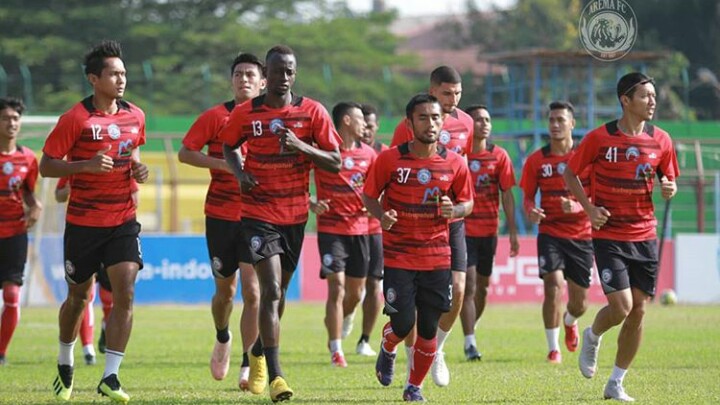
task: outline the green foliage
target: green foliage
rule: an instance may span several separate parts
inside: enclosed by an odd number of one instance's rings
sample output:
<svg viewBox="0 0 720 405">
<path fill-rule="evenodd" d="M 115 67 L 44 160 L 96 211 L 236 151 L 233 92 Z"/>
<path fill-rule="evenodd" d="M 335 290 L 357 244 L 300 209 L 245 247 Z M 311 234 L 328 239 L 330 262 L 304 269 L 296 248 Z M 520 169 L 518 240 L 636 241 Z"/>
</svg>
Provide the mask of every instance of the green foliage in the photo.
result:
<svg viewBox="0 0 720 405">
<path fill-rule="evenodd" d="M 446 360 L 452 373 L 450 387 L 438 388 L 427 378 L 424 389 L 425 398 L 435 404 L 521 403 L 526 404 L 590 403 L 603 404 L 602 390 L 614 363 L 618 326 L 605 335 L 600 352 L 598 375 L 590 381 L 582 377 L 577 368 L 577 353 L 568 353 L 563 346 L 563 364 L 546 364 L 546 348 L 540 305 L 493 305 L 488 307 L 476 332 L 483 357 L 481 362 L 465 362 L 462 351 L 463 337 L 458 324 L 445 345 Z M 240 304 L 236 307 L 230 323 L 234 336 L 232 361 L 229 375 L 223 382 L 214 381 L 209 373 L 208 364 L 215 334 L 208 304 L 204 306 L 137 306 L 134 312 L 134 326 L 119 377 L 134 404 L 205 404 L 270 403 L 267 393 L 256 396 L 238 391 L 237 380 L 241 356 L 240 337 L 238 331 Z M 716 356 L 720 349 L 720 313 L 717 306 L 649 305 L 645 319 L 642 346 L 625 380 L 627 392 L 644 403 L 718 403 L 720 399 L 720 371 Z M 330 367 L 325 328 L 323 324 L 324 305 L 289 303 L 283 318 L 281 336 L 281 364 L 295 395 L 290 403 L 327 404 L 384 404 L 401 402 L 402 385 L 406 378 L 404 349 L 400 348 L 395 382 L 389 387 L 381 387 L 374 375 L 374 359 L 353 354 L 360 331 L 360 316 L 356 317 L 354 332 L 343 342 L 349 366 L 346 370 Z M 26 308 L 7 354 L 8 364 L 0 369 L 0 404 L 52 404 L 51 387 L 57 356 L 57 308 Z M 83 365 L 79 341 L 76 346 L 75 391 L 72 398 L 74 403 L 110 403 L 94 391 L 102 373 L 104 360 L 101 354 L 95 367 Z M 371 344 L 377 351 L 380 337 L 380 326 L 387 318 L 382 315 L 371 337 Z M 579 321 L 581 328 L 588 326 L 599 307 L 593 305 Z M 97 307 L 96 321 L 100 319 L 101 310 Z"/>
</svg>

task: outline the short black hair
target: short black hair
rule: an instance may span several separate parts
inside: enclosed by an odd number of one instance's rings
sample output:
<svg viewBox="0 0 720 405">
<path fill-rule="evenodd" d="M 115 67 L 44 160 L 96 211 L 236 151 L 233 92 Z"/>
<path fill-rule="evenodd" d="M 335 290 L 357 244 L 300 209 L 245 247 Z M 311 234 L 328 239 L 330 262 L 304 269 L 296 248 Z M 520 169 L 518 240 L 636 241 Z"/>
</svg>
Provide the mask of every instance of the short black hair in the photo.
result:
<svg viewBox="0 0 720 405">
<path fill-rule="evenodd" d="M 568 101 L 563 101 L 557 100 L 552 102 L 549 105 L 549 111 L 558 110 L 563 109 L 569 111 L 572 116 L 574 113 L 574 106 Z"/>
<path fill-rule="evenodd" d="M 262 62 L 256 55 L 249 53 L 239 53 L 235 58 L 232 63 L 230 71 L 231 75 L 232 76 L 237 65 L 244 63 L 253 64 L 257 66 L 260 73 L 262 76 L 263 72 L 264 65 Z"/>
<path fill-rule="evenodd" d="M 486 105 L 482 104 L 474 104 L 465 108 L 464 110 L 467 114 L 471 114 L 471 112 L 479 109 L 483 109 L 489 112 L 489 111 Z"/>
<path fill-rule="evenodd" d="M 365 103 L 366 104 L 362 104 L 362 111 L 364 116 L 374 115 L 378 116 L 378 111 L 374 105 Z"/>
<path fill-rule="evenodd" d="M 431 84 L 436 85 L 440 85 L 444 83 L 456 84 L 461 83 L 462 79 L 460 75 L 457 70 L 452 67 L 443 65 L 439 67 L 432 71 L 430 78 Z"/>
<path fill-rule="evenodd" d="M 408 120 L 412 120 L 412 115 L 414 111 L 416 106 L 419 105 L 428 103 L 439 104 L 439 102 L 437 98 L 427 93 L 421 93 L 412 97 L 406 106 L 406 116 Z"/>
<path fill-rule="evenodd" d="M 638 85 L 642 85 L 648 83 L 654 84 L 654 79 L 640 72 L 632 72 L 625 75 L 620 78 L 617 84 L 617 96 L 619 100 L 623 95 L 631 98 L 636 90 Z"/>
<path fill-rule="evenodd" d="M 333 107 L 332 114 L 333 122 L 336 128 L 339 128 L 342 121 L 343 117 L 349 114 L 349 111 L 356 108 L 362 111 L 362 107 L 359 103 L 351 102 L 340 102 Z"/>
<path fill-rule="evenodd" d="M 266 58 L 265 59 L 266 63 L 271 57 L 272 56 L 276 54 L 283 55 L 295 55 L 294 51 L 288 46 L 284 45 L 276 45 L 271 48 L 266 54 Z"/>
<path fill-rule="evenodd" d="M 19 114 L 22 115 L 25 110 L 25 105 L 20 99 L 12 97 L 7 97 L 3 98 L 0 98 L 0 110 L 3 110 L 9 108 L 15 111 Z"/>
<path fill-rule="evenodd" d="M 113 57 L 122 58 L 122 50 L 119 42 L 112 40 L 105 40 L 92 48 L 85 56 L 84 62 L 85 68 L 85 74 L 93 74 L 97 76 L 100 76 L 105 65 L 105 59 Z"/>
</svg>

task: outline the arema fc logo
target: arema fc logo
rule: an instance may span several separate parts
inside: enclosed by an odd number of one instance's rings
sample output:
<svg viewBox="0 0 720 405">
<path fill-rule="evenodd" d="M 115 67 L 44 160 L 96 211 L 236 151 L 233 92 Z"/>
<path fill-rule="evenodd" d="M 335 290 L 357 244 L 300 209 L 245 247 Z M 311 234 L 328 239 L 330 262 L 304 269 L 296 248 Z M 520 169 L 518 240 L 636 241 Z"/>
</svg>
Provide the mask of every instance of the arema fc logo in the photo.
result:
<svg viewBox="0 0 720 405">
<path fill-rule="evenodd" d="M 627 161 L 637 161 L 640 155 L 640 153 L 637 147 L 632 146 L 626 149 L 625 156 Z"/>
<path fill-rule="evenodd" d="M 12 174 L 14 171 L 14 167 L 13 163 L 8 161 L 3 164 L 3 169 L 2 167 L 3 174 L 8 175 Z"/>
<path fill-rule="evenodd" d="M 272 133 L 277 135 L 282 128 L 285 127 L 284 121 L 282 119 L 276 118 L 272 120 L 271 120 L 269 124 L 269 128 Z"/>
<path fill-rule="evenodd" d="M 417 174 L 417 178 L 419 183 L 424 185 L 429 183 L 432 177 L 431 172 L 427 169 L 422 168 L 424 169 L 419 170 Z"/>
<path fill-rule="evenodd" d="M 557 165 L 557 173 L 561 175 L 565 172 L 567 166 L 566 163 L 562 162 Z"/>
<path fill-rule="evenodd" d="M 344 167 L 348 170 L 352 169 L 355 165 L 355 163 L 352 157 L 346 157 L 343 163 Z"/>
<path fill-rule="evenodd" d="M 439 137 L 439 141 L 442 145 L 446 145 L 450 142 L 451 138 L 451 136 L 449 132 L 445 130 L 441 130 Z"/>
<path fill-rule="evenodd" d="M 116 140 L 121 137 L 121 131 L 119 127 L 115 124 L 109 124 L 107 128 L 108 133 L 111 139 Z"/>
<path fill-rule="evenodd" d="M 582 45 L 590 55 L 601 61 L 613 61 L 622 58 L 630 51 L 634 44 L 637 36 L 637 19 L 631 6 L 625 0 L 595 0 L 588 3 L 583 10 L 579 22 L 579 32 Z"/>
<path fill-rule="evenodd" d="M 472 172 L 477 172 L 480 170 L 481 166 L 481 162 L 477 160 L 472 160 L 470 163 L 469 167 Z"/>
<path fill-rule="evenodd" d="M 251 247 L 254 251 L 258 252 L 262 244 L 262 238 L 259 236 L 253 236 L 251 239 L 250 243 Z"/>
</svg>

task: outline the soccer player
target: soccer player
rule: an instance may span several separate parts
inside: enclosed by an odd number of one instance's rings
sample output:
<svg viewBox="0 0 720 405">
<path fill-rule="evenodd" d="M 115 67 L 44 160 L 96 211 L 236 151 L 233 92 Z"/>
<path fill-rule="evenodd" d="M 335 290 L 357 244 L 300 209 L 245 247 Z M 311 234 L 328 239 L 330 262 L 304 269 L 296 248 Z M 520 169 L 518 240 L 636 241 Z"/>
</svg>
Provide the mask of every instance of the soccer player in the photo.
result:
<svg viewBox="0 0 720 405">
<path fill-rule="evenodd" d="M 21 100 L 13 98 L 0 98 L 0 165 L 2 169 L 0 181 L 4 188 L 0 192 L 0 289 L 2 289 L 3 307 L 0 317 L 0 366 L 6 365 L 7 350 L 20 318 L 20 290 L 23 283 L 25 264 L 27 260 L 28 244 L 28 231 L 40 217 L 42 205 L 35 197 L 34 192 L 38 174 L 38 165 L 34 153 L 27 148 L 17 144 L 17 138 L 21 129 L 21 120 L 25 107 Z M 26 204 L 27 210 L 23 209 Z"/>
<path fill-rule="evenodd" d="M 299 259 L 309 207 L 309 173 L 311 166 L 336 173 L 340 170 L 340 139 L 325 108 L 317 101 L 291 93 L 296 77 L 297 62 L 293 50 L 281 44 L 270 49 L 266 56 L 265 76 L 267 80 L 267 93 L 234 108 L 218 137 L 224 142 L 224 153 L 246 141 L 248 147 L 243 168 L 234 160 L 228 160 L 241 186 L 242 234 L 245 249 L 241 253 L 240 260 L 254 265 L 260 288 L 259 321 L 259 338 L 253 346 L 250 355 L 250 373 L 249 390 L 254 393 L 262 393 L 267 383 L 267 373 L 270 381 L 270 396 L 273 401 L 288 400 L 293 394 L 281 371 L 278 351 L 279 347 L 280 319 L 284 308 L 285 294 Z"/>
<path fill-rule="evenodd" d="M 344 314 L 352 314 L 364 294 L 369 262 L 369 252 L 368 219 L 361 195 L 367 172 L 376 157 L 375 151 L 361 141 L 364 134 L 366 125 L 361 106 L 356 103 L 340 102 L 332 110 L 333 121 L 342 141 L 340 148 L 342 163 L 340 173 L 334 173 L 319 169 L 315 170 L 315 179 L 317 194 L 317 203 L 310 203 L 310 207 L 317 215 L 318 246 L 321 259 L 320 277 L 328 281 L 328 294 L 326 305 L 325 323 L 328 333 L 331 364 L 337 367 L 348 367 L 342 348 L 341 341 Z"/>
<path fill-rule="evenodd" d="M 94 317 L 93 304 L 97 290 L 94 285 L 91 291 L 87 306 L 84 312 L 79 332 L 83 349 L 84 358 L 87 365 L 94 365 L 96 362 L 96 356 L 93 343 L 92 342 L 94 334 Z M 99 292 L 103 313 L 101 332 L 98 343 L 98 349 L 101 353 L 105 353 L 106 349 L 106 339 L 105 332 L 107 321 L 113 305 L 112 298 L 112 291 L 106 269 L 103 266 L 97 273 L 95 277 L 99 285 Z M 70 193 L 70 183 L 65 176 L 57 181 L 55 192 L 55 198 L 58 203 L 65 203 L 69 199 Z M 137 184 L 133 181 L 133 197 L 137 205 Z"/>
<path fill-rule="evenodd" d="M 133 179 L 142 184 L 148 179 L 148 168 L 140 162 L 139 147 L 145 143 L 145 117 L 143 111 L 136 106 L 122 99 L 127 82 L 120 46 L 116 41 L 104 41 L 93 48 L 85 57 L 85 73 L 93 88 L 93 94 L 78 103 L 62 116 L 46 140 L 40 164 L 40 173 L 46 177 L 70 177 L 72 191 L 68 203 L 64 241 L 65 272 L 68 288 L 68 296 L 60 308 L 58 372 L 53 385 L 53 393 L 60 400 L 69 401 L 72 392 L 74 364 L 72 353 L 83 312 L 86 307 L 94 281 L 93 275 L 104 265 L 113 288 L 113 307 L 106 328 L 107 344 L 105 370 L 97 389 L 98 393 L 120 402 L 129 402 L 129 396 L 122 388 L 118 378 L 119 369 L 132 327 L 132 312 L 135 279 L 143 264 L 139 241 L 140 225 L 136 220 L 136 206 L 132 196 Z"/>
<path fill-rule="evenodd" d="M 215 282 L 215 293 L 212 300 L 211 309 L 216 331 L 216 339 L 210 363 L 211 374 L 217 380 L 223 380 L 229 371 L 232 337 L 228 327 L 236 293 L 239 269 L 243 301 L 243 308 L 240 324 L 243 349 L 243 355 L 239 383 L 240 390 L 249 390 L 249 365 L 248 352 L 258 336 L 258 310 L 260 294 L 257 278 L 251 264 L 240 260 L 239 247 L 243 242 L 240 235 L 241 210 L 239 189 L 231 168 L 224 159 L 222 142 L 218 137 L 219 132 L 234 107 L 259 95 L 264 88 L 263 63 L 253 54 L 241 53 L 233 61 L 230 67 L 230 78 L 234 95 L 233 99 L 208 110 L 199 116 L 186 135 L 178 155 L 181 162 L 197 167 L 210 169 L 211 181 L 208 189 L 205 206 L 206 224 L 206 239 Z M 228 157 L 240 159 L 240 155 L 232 150 Z M 207 155 L 201 151 L 207 145 Z"/>
<path fill-rule="evenodd" d="M 375 325 L 382 305 L 381 286 L 383 275 L 382 229 L 379 220 L 370 214 L 368 218 L 369 250 L 370 263 L 365 288 L 366 288 L 362 306 L 362 332 L 356 347 L 356 353 L 365 356 L 376 356 L 377 354 L 372 348 L 369 342 L 369 338 Z M 379 127 L 378 114 L 376 108 L 368 103 L 362 105 L 366 126 L 362 141 L 374 149 L 377 155 L 389 147 L 375 138 Z M 355 311 L 344 317 L 343 324 L 343 338 L 350 334 Z"/>
<path fill-rule="evenodd" d="M 621 77 L 617 85 L 617 95 L 622 108 L 622 117 L 593 130 L 587 134 L 570 160 L 563 175 L 569 189 L 581 204 L 589 217 L 593 228 L 592 236 L 596 263 L 600 279 L 608 304 L 597 313 L 592 325 L 584 330 L 579 361 L 580 372 L 587 378 L 592 378 L 597 370 L 597 357 L 602 335 L 611 328 L 622 323 L 618 338 L 615 365 L 604 390 L 604 398 L 625 401 L 634 401 L 624 390 L 623 379 L 639 348 L 642 336 L 642 324 L 647 302 L 655 293 L 655 284 L 658 268 L 656 225 L 652 195 L 655 174 L 659 177 L 662 198 L 669 200 L 677 193 L 676 180 L 679 170 L 672 141 L 667 132 L 646 122 L 653 117 L 656 106 L 656 94 L 653 80 L 642 73 L 632 72 Z M 591 195 L 587 196 L 576 174 L 581 173 L 588 165 L 592 165 Z"/>
<path fill-rule="evenodd" d="M 477 350 L 475 328 L 485 309 L 489 284 L 497 247 L 497 237 L 499 222 L 499 206 L 501 201 L 506 216 L 507 226 L 510 242 L 510 258 L 518 254 L 519 246 L 514 212 L 515 204 L 512 188 L 516 183 L 512 163 L 507 152 L 501 147 L 489 142 L 492 126 L 491 116 L 485 105 L 474 105 L 467 108 L 466 112 L 471 116 L 474 122 L 474 136 L 472 149 L 467 156 L 469 168 L 474 188 L 474 204 L 472 213 L 465 218 L 466 228 L 466 240 L 468 255 L 467 283 L 464 292 L 465 296 L 462 305 L 461 321 L 465 338 L 464 351 L 467 361 L 479 361 L 483 355 Z"/>
<path fill-rule="evenodd" d="M 464 217 L 472 211 L 472 191 L 469 172 L 462 156 L 438 144 L 444 115 L 439 101 L 431 95 L 421 94 L 412 98 L 406 108 L 407 122 L 414 135 L 413 140 L 381 153 L 369 173 L 363 196 L 367 209 L 380 220 L 383 230 L 385 311 L 391 319 L 384 327 L 381 348 L 376 365 L 376 375 L 381 384 L 387 386 L 392 382 L 397 348 L 417 323 L 417 338 L 413 346 L 410 375 L 402 397 L 407 401 L 424 401 L 421 391 L 421 386 L 436 354 L 438 324 L 441 314 L 449 310 L 453 292 L 452 280 L 449 224 L 451 219 Z M 382 205 L 378 200 L 383 192 Z"/>
<path fill-rule="evenodd" d="M 569 102 L 555 101 L 549 105 L 548 125 L 549 144 L 529 155 L 524 165 L 520 184 L 524 194 L 523 205 L 530 221 L 539 225 L 537 244 L 539 275 L 544 284 L 544 297 L 542 312 L 548 349 L 547 362 L 560 364 L 562 360 L 559 343 L 563 281 L 567 279 L 568 302 L 562 318 L 565 332 L 565 346 L 569 352 L 576 352 L 579 338 L 577 319 L 583 315 L 587 308 L 587 298 L 593 264 L 593 256 L 590 221 L 580 205 L 568 191 L 562 175 L 574 150 L 572 133 L 575 123 L 573 115 L 574 107 Z M 589 167 L 581 175 L 584 188 L 589 185 Z M 540 205 L 536 205 L 536 196 L 538 189 L 541 194 Z"/>
<path fill-rule="evenodd" d="M 432 71 L 430 78 L 430 84 L 428 93 L 436 98 L 441 105 L 443 116 L 443 126 L 438 136 L 438 144 L 463 156 L 472 151 L 474 123 L 472 118 L 457 107 L 461 99 L 462 91 L 461 75 L 454 68 L 447 66 L 441 66 Z M 466 282 L 467 256 L 464 221 L 460 218 L 450 221 L 451 266 L 453 282 L 453 298 L 450 310 L 442 315 L 439 322 L 439 329 L 437 334 L 438 348 L 432 368 L 431 373 L 434 383 L 439 386 L 448 386 L 450 379 L 450 374 L 444 359 L 443 347 L 454 323 L 461 311 Z M 396 146 L 413 139 L 412 130 L 408 124 L 408 119 L 404 119 L 396 127 L 392 141 L 390 146 Z M 409 357 L 413 354 L 409 351 L 415 337 L 413 332 L 406 341 L 406 351 Z"/>
</svg>

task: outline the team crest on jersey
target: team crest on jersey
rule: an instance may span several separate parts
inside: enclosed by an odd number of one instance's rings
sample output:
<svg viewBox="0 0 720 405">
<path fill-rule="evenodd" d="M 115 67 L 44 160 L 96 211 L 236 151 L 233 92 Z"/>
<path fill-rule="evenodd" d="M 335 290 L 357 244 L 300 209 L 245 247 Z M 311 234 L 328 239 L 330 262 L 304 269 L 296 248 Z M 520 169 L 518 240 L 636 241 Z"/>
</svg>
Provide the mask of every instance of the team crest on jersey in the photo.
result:
<svg viewBox="0 0 720 405">
<path fill-rule="evenodd" d="M 358 172 L 359 173 L 354 173 L 350 178 L 350 182 L 351 186 L 355 189 L 359 189 L 363 187 L 364 183 L 364 178 L 363 174 Z"/>
<path fill-rule="evenodd" d="M 439 187 L 434 187 L 428 188 L 424 191 L 423 201 L 422 199 L 422 204 L 439 204 L 440 198 L 442 194 Z"/>
<path fill-rule="evenodd" d="M 612 271 L 608 268 L 606 268 L 602 270 L 601 275 L 602 281 L 606 284 L 607 284 L 612 280 L 613 276 Z"/>
<path fill-rule="evenodd" d="M 75 268 L 73 264 L 70 260 L 66 260 L 65 263 L 65 271 L 67 275 L 72 276 L 75 272 Z"/>
<path fill-rule="evenodd" d="M 566 163 L 562 162 L 557 165 L 557 173 L 561 175 L 564 173 L 567 166 Z"/>
<path fill-rule="evenodd" d="M 330 254 L 324 254 L 322 258 L 322 262 L 324 266 L 328 267 L 332 265 L 334 260 L 332 255 Z"/>
<path fill-rule="evenodd" d="M 22 182 L 22 178 L 19 176 L 13 176 L 9 178 L 8 183 L 8 188 L 11 190 L 19 190 Z"/>
<path fill-rule="evenodd" d="M 488 186 L 490 182 L 489 174 L 485 173 L 478 176 L 476 180 L 476 189 L 477 189 Z"/>
<path fill-rule="evenodd" d="M 397 294 L 394 288 L 388 288 L 387 292 L 386 292 L 385 296 L 387 303 L 391 304 L 395 302 L 397 298 Z"/>
<path fill-rule="evenodd" d="M 3 165 L 3 174 L 8 175 L 12 174 L 14 171 L 14 167 L 13 163 L 8 161 Z"/>
<path fill-rule="evenodd" d="M 469 167 L 472 172 L 478 172 L 481 168 L 481 162 L 477 160 L 472 160 Z"/>
<path fill-rule="evenodd" d="M 133 142 L 130 138 L 126 140 L 120 142 L 118 148 L 118 156 L 122 157 L 126 157 L 131 156 L 133 148 Z"/>
<path fill-rule="evenodd" d="M 223 268 L 223 264 L 220 258 L 218 257 L 213 257 L 212 260 L 212 267 L 213 271 L 218 272 Z"/>
<path fill-rule="evenodd" d="M 423 184 L 427 184 L 431 181 L 432 177 L 432 176 L 431 172 L 427 169 L 422 168 L 424 169 L 419 170 L 417 174 L 417 178 L 419 183 L 425 185 Z"/>
<path fill-rule="evenodd" d="M 251 247 L 254 251 L 258 252 L 261 247 L 262 243 L 262 237 L 258 236 L 253 236 L 251 239 L 250 243 Z"/>
<path fill-rule="evenodd" d="M 346 157 L 343 163 L 344 167 L 348 170 L 352 169 L 355 165 L 355 163 L 352 157 Z"/>
<path fill-rule="evenodd" d="M 652 165 L 649 163 L 645 163 L 643 164 L 639 164 L 636 168 L 636 179 L 638 180 L 642 179 L 647 181 L 653 178 L 654 172 Z"/>
<path fill-rule="evenodd" d="M 625 155 L 627 161 L 637 161 L 640 155 L 639 149 L 637 147 L 631 146 L 626 150 Z"/>
<path fill-rule="evenodd" d="M 439 142 L 444 145 L 446 145 L 450 142 L 451 138 L 451 137 L 450 133 L 446 130 L 441 130 L 439 137 Z"/>
<path fill-rule="evenodd" d="M 285 124 L 283 120 L 278 118 L 274 118 L 276 119 L 271 120 L 269 124 L 270 131 L 274 134 L 278 134 L 281 129 L 285 127 Z"/>
<path fill-rule="evenodd" d="M 108 135 L 109 135 L 111 139 L 116 140 L 121 137 L 121 131 L 119 127 L 115 124 L 114 123 L 107 126 Z"/>
</svg>

